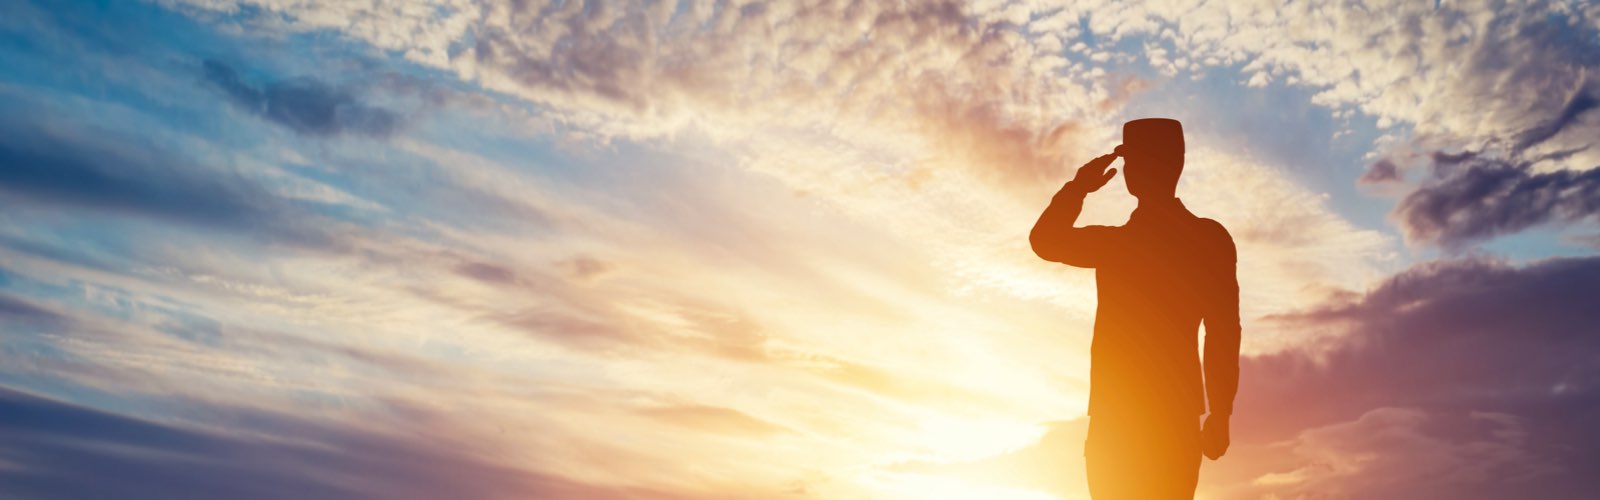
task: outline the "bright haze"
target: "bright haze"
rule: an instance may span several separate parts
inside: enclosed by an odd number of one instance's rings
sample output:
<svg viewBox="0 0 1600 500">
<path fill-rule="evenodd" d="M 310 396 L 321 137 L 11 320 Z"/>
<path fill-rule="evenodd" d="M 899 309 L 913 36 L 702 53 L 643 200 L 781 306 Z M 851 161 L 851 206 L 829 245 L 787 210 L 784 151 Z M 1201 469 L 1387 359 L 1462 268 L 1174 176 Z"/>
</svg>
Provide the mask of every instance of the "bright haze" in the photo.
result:
<svg viewBox="0 0 1600 500">
<path fill-rule="evenodd" d="M 1591 498 L 1600 480 L 1600 96 L 1600 4 L 1592 2 L 920 1 L 274 0 L 0 1 L 0 498 L 1080 499 L 1094 273 L 1038 260 L 1028 247 L 1028 228 L 1077 166 L 1119 144 L 1122 122 L 1150 116 L 1182 120 L 1189 152 L 1178 195 L 1192 212 L 1224 223 L 1238 245 L 1244 339 L 1241 382 L 1229 455 L 1201 468 L 1200 498 Z M 1119 177 L 1088 199 L 1082 224 L 1123 224 L 1135 203 Z"/>
</svg>

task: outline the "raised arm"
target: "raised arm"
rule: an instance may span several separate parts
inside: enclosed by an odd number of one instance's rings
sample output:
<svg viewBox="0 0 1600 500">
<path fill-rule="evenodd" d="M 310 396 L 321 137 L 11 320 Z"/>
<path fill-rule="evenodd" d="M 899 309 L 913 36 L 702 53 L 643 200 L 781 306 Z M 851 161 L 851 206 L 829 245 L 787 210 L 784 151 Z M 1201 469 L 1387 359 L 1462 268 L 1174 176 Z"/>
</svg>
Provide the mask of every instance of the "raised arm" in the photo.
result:
<svg viewBox="0 0 1600 500">
<path fill-rule="evenodd" d="M 1080 214 L 1085 196 L 1103 186 L 1116 174 L 1116 169 L 1106 169 L 1116 158 L 1117 154 L 1108 154 L 1096 158 L 1081 166 L 1073 180 L 1066 183 L 1053 198 L 1050 204 L 1041 215 L 1030 233 L 1030 243 L 1035 253 L 1043 259 L 1080 267 L 1096 267 L 1109 250 L 1105 235 L 1106 227 L 1073 227 Z"/>
</svg>

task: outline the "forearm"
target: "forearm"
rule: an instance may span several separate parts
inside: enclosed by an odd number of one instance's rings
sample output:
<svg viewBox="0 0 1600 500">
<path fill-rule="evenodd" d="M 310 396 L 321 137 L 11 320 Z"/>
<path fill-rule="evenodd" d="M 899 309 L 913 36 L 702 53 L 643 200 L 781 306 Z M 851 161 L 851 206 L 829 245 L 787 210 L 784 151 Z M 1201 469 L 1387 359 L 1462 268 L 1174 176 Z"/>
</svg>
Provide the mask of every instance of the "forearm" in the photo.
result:
<svg viewBox="0 0 1600 500">
<path fill-rule="evenodd" d="M 1041 215 L 1030 233 L 1030 243 L 1036 254 L 1045 260 L 1061 262 L 1069 258 L 1073 242 L 1074 225 L 1081 212 L 1087 192 L 1071 181 L 1064 185 Z"/>
<path fill-rule="evenodd" d="M 1241 330 L 1235 313 L 1232 321 L 1219 321 L 1214 324 L 1211 320 L 1207 320 L 1203 364 L 1207 397 L 1211 414 L 1231 415 L 1239 381 L 1239 358 Z"/>
</svg>

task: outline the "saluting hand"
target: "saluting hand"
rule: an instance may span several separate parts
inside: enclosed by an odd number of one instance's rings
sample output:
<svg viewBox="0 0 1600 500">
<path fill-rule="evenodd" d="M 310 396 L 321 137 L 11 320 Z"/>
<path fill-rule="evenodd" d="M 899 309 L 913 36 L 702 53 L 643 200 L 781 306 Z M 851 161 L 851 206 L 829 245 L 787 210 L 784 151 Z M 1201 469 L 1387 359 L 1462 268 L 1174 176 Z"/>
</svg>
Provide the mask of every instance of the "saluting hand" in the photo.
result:
<svg viewBox="0 0 1600 500">
<path fill-rule="evenodd" d="M 1118 156 L 1115 152 L 1094 158 L 1079 168 L 1074 179 L 1068 183 L 1084 193 L 1090 193 L 1096 191 L 1105 185 L 1117 173 L 1117 169 L 1106 169 Z"/>
</svg>

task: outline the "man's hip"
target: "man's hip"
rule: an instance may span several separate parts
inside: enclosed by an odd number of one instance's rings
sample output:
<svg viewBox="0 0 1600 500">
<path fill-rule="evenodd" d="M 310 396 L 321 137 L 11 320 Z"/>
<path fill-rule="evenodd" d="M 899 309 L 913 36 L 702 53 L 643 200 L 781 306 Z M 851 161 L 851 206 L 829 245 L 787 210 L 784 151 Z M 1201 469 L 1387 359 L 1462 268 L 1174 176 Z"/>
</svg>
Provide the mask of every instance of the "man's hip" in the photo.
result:
<svg viewBox="0 0 1600 500">
<path fill-rule="evenodd" d="M 1085 458 L 1091 496 L 1096 500 L 1140 499 L 1192 499 L 1197 480 L 1201 456 L 1200 423 L 1198 416 L 1188 411 L 1162 414 L 1110 415 L 1097 414 L 1091 417 L 1085 447 Z"/>
</svg>

